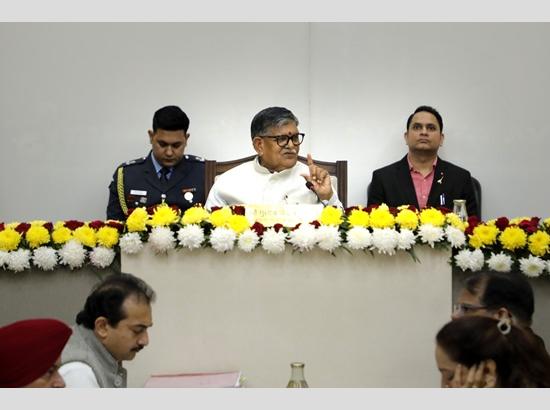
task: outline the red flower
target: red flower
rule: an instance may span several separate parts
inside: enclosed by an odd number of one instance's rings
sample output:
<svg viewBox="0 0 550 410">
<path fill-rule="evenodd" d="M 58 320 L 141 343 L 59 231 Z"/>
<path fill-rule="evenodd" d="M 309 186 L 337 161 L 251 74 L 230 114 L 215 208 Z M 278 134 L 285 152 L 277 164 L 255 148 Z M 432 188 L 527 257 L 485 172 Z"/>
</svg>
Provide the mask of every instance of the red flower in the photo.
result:
<svg viewBox="0 0 550 410">
<path fill-rule="evenodd" d="M 126 215 L 126 217 L 129 217 L 136 208 L 128 208 Z"/>
<path fill-rule="evenodd" d="M 2 223 L 0 223 L 0 231 L 3 231 L 5 229 L 5 225 L 2 221 Z"/>
<path fill-rule="evenodd" d="M 154 205 L 147 207 L 146 210 L 149 215 L 153 215 L 158 205 Z"/>
<path fill-rule="evenodd" d="M 72 220 L 70 220 L 65 222 L 64 226 L 71 230 L 74 230 L 84 225 L 84 223 L 80 221 Z"/>
<path fill-rule="evenodd" d="M 378 208 L 380 206 L 377 204 L 373 205 L 370 205 L 363 210 L 367 212 L 369 213 L 373 210 Z"/>
<path fill-rule="evenodd" d="M 264 233 L 265 229 L 264 225 L 258 222 L 256 222 L 252 225 L 251 230 L 255 231 L 258 236 L 260 236 Z"/>
<path fill-rule="evenodd" d="M 210 210 L 212 213 L 220 209 L 222 209 L 222 207 L 215 206 L 210 209 Z"/>
<path fill-rule="evenodd" d="M 293 231 L 299 228 L 301 224 L 302 223 L 299 223 L 292 228 L 289 230 Z"/>
<path fill-rule="evenodd" d="M 245 208 L 244 206 L 236 205 L 235 206 L 231 206 L 232 211 L 234 215 L 240 215 L 244 216 L 245 214 Z"/>
<path fill-rule="evenodd" d="M 180 208 L 176 205 L 171 205 L 170 208 L 175 212 L 176 212 L 177 215 L 180 215 L 181 213 L 181 212 Z"/>
<path fill-rule="evenodd" d="M 414 212 L 418 212 L 418 209 L 413 205 L 408 205 L 408 208 L 407 209 Z"/>
<path fill-rule="evenodd" d="M 315 228 L 319 228 L 321 224 L 320 223 L 319 221 L 315 220 L 311 222 L 310 223 L 311 226 L 312 224 Z"/>
<path fill-rule="evenodd" d="M 49 231 L 51 233 L 53 230 L 53 226 L 52 222 L 48 222 L 44 223 L 43 227 Z"/>
<path fill-rule="evenodd" d="M 509 225 L 509 219 L 505 217 L 500 217 L 496 220 L 495 224 L 498 228 L 500 231 L 504 231 Z"/>
<path fill-rule="evenodd" d="M 97 230 L 104 226 L 105 226 L 105 224 L 104 222 L 99 220 L 94 220 L 96 221 L 93 221 L 88 224 L 92 229 Z"/>
<path fill-rule="evenodd" d="M 465 234 L 468 235 L 472 235 L 473 231 L 476 226 L 480 224 L 481 221 L 480 220 L 477 216 L 474 215 L 469 217 L 467 223 L 468 221 L 468 226 L 465 231 Z"/>
<path fill-rule="evenodd" d="M 439 207 L 438 210 L 444 215 L 445 215 L 452 212 L 452 210 L 448 208 L 444 207 Z"/>
<path fill-rule="evenodd" d="M 345 209 L 345 214 L 347 215 L 352 214 L 350 213 L 354 210 L 360 210 L 360 207 L 358 206 L 352 206 Z"/>
<path fill-rule="evenodd" d="M 114 220 L 111 220 L 106 223 L 107 226 L 117 229 L 120 233 L 123 230 L 124 226 L 125 225 L 119 222 Z"/>
<path fill-rule="evenodd" d="M 274 225 L 273 228 L 277 234 L 282 228 L 283 230 L 284 226 L 282 224 L 278 223 Z"/>
<path fill-rule="evenodd" d="M 519 223 L 519 227 L 528 233 L 533 233 L 537 231 L 540 218 L 534 217 L 529 220 L 524 220 Z"/>
<path fill-rule="evenodd" d="M 397 216 L 398 212 L 399 212 L 397 208 L 395 207 L 389 207 L 389 211 L 393 216 Z"/>
<path fill-rule="evenodd" d="M 24 234 L 28 231 L 31 226 L 29 223 L 20 223 L 15 229 L 18 233 L 23 234 Z"/>
</svg>

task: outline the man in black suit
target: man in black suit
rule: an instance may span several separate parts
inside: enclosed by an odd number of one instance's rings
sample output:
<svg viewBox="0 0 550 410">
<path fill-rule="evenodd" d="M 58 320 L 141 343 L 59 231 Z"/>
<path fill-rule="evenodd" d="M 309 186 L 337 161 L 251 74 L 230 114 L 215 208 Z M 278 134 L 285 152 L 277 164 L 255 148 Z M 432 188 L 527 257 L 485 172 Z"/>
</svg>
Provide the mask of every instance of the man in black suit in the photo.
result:
<svg viewBox="0 0 550 410">
<path fill-rule="evenodd" d="M 454 199 L 465 199 L 468 215 L 480 215 L 470 172 L 438 157 L 438 151 L 444 140 L 442 116 L 433 108 L 428 106 L 420 106 L 409 117 L 407 123 L 407 130 L 404 135 L 405 141 L 409 149 L 408 154 L 399 161 L 374 171 L 368 191 L 368 205 L 385 203 L 389 206 L 413 205 L 420 209 L 426 207 L 444 207 L 452 210 Z"/>
<path fill-rule="evenodd" d="M 129 209 L 159 204 L 163 201 L 169 205 L 176 205 L 183 211 L 198 203 L 204 204 L 204 181 L 205 167 L 203 159 L 192 155 L 183 155 L 190 134 L 187 132 L 189 125 L 189 118 L 178 106 L 166 106 L 156 111 L 153 118 L 152 130 L 148 130 L 152 151 L 145 157 L 126 162 L 118 167 L 109 186 L 110 195 L 107 210 L 107 219 L 125 220 Z"/>
</svg>

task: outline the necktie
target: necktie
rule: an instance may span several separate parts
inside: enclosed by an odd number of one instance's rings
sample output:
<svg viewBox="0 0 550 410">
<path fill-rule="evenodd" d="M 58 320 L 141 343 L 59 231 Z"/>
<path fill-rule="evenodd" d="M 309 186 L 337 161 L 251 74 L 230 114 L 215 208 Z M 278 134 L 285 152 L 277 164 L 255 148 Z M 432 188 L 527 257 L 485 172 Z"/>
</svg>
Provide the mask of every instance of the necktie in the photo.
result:
<svg viewBox="0 0 550 410">
<path fill-rule="evenodd" d="M 170 172 L 170 168 L 166 167 L 162 167 L 160 170 L 160 179 L 162 183 L 167 183 L 168 181 L 168 175 Z"/>
</svg>

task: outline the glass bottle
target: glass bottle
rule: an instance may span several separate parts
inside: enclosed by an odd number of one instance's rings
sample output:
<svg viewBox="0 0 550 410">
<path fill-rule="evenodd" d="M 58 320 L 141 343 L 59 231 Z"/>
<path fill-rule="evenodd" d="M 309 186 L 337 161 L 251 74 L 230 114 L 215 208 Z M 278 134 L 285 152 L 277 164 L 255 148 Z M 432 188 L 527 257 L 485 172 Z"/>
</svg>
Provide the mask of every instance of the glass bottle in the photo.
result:
<svg viewBox="0 0 550 410">
<path fill-rule="evenodd" d="M 456 199 L 454 200 L 453 201 L 453 213 L 457 215 L 463 222 L 467 221 L 468 217 L 467 211 L 466 208 L 466 200 L 462 199 Z"/>
<path fill-rule="evenodd" d="M 294 362 L 290 364 L 291 368 L 291 376 L 289 381 L 286 388 L 307 388 L 309 387 L 304 377 L 304 368 L 305 364 L 301 362 Z"/>
</svg>

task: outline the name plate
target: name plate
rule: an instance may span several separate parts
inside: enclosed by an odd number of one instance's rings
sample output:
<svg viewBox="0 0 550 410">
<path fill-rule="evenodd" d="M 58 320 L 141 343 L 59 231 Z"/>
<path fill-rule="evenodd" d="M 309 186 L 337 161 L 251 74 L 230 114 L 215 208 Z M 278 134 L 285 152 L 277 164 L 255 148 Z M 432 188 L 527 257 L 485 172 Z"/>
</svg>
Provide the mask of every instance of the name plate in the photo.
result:
<svg viewBox="0 0 550 410">
<path fill-rule="evenodd" d="M 251 224 L 258 222 L 266 226 L 272 226 L 278 223 L 291 228 L 299 223 L 308 223 L 317 219 L 321 213 L 323 208 L 323 204 L 277 205 L 257 204 L 259 205 L 245 205 L 245 215 L 249 220 Z"/>
</svg>

